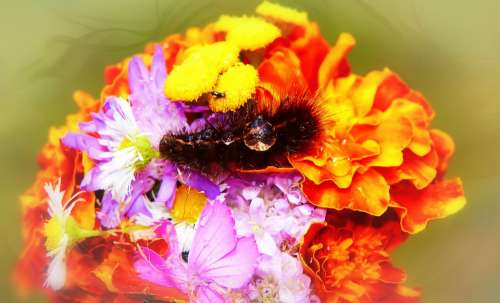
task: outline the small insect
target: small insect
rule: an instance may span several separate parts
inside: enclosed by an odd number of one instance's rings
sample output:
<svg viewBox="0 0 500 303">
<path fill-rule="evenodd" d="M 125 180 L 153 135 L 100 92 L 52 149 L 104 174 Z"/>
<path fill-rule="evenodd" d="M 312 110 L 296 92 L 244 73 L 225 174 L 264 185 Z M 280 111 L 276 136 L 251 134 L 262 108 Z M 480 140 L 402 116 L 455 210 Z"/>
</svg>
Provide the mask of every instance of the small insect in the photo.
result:
<svg viewBox="0 0 500 303">
<path fill-rule="evenodd" d="M 225 93 L 223 92 L 216 91 L 212 91 L 211 94 L 213 97 L 218 98 L 223 98 L 225 97 Z"/>
<path fill-rule="evenodd" d="M 277 105 L 271 106 L 260 103 L 256 100 L 249 100 L 246 105 L 235 111 L 224 113 L 217 113 L 207 124 L 203 129 L 190 133 L 168 134 L 163 137 L 160 144 L 160 152 L 163 157 L 182 165 L 208 172 L 213 170 L 216 165 L 226 169 L 247 170 L 263 169 L 269 166 L 282 167 L 289 167 L 288 159 L 289 155 L 304 153 L 320 139 L 327 124 L 325 117 L 318 103 L 317 99 L 307 94 L 296 94 L 283 97 Z"/>
</svg>

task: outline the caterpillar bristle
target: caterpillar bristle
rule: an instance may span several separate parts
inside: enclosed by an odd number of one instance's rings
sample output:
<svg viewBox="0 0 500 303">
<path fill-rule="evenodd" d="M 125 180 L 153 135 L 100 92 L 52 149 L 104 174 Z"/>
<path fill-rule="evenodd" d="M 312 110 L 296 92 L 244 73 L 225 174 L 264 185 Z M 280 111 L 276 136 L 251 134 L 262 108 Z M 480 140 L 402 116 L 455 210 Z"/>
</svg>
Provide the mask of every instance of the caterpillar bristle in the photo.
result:
<svg viewBox="0 0 500 303">
<path fill-rule="evenodd" d="M 224 113 L 217 113 L 207 122 L 205 127 L 196 131 L 177 134 L 168 134 L 164 136 L 160 144 L 160 152 L 163 157 L 178 164 L 210 173 L 216 166 L 231 170 L 253 170 L 265 168 L 269 166 L 282 167 L 290 167 L 288 156 L 305 153 L 320 140 L 328 124 L 327 119 L 322 109 L 320 99 L 305 92 L 284 95 L 275 103 L 259 103 L 259 100 L 249 100 L 246 105 L 235 111 Z"/>
</svg>

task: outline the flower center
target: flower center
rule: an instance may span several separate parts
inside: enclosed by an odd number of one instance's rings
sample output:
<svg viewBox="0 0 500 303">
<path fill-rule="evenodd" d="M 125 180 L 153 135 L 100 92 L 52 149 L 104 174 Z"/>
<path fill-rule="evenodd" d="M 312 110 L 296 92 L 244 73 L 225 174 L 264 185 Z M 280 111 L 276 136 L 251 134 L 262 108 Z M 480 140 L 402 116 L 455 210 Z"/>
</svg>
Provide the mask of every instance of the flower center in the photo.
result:
<svg viewBox="0 0 500 303">
<path fill-rule="evenodd" d="M 68 239 L 67 245 L 70 245 L 78 241 L 83 239 L 101 234 L 100 231 L 82 229 L 78 224 L 72 217 L 68 217 L 67 219 L 63 220 L 57 217 L 53 217 L 45 223 L 44 228 L 44 233 L 46 237 L 45 245 L 47 250 L 51 251 L 59 248 L 61 241 L 65 235 Z"/>
<path fill-rule="evenodd" d="M 258 293 L 258 302 L 269 303 L 275 303 L 279 302 L 279 295 L 278 288 L 275 282 L 270 279 L 258 279 L 256 282 L 256 286 Z"/>
<path fill-rule="evenodd" d="M 130 137 L 126 137 L 122 142 L 118 148 L 118 150 L 122 150 L 128 148 L 133 148 L 137 151 L 138 155 L 138 160 L 133 165 L 138 169 L 140 169 L 147 165 L 152 159 L 159 156 L 159 152 L 155 149 L 153 147 L 148 137 L 144 133 L 136 136 Z"/>
</svg>

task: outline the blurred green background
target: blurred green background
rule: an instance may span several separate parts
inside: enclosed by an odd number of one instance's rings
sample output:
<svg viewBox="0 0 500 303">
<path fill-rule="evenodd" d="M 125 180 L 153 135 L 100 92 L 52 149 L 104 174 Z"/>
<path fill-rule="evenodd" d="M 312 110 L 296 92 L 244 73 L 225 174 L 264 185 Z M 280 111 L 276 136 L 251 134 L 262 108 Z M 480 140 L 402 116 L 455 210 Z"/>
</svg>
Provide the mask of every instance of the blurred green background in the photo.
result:
<svg viewBox="0 0 500 303">
<path fill-rule="evenodd" d="M 449 176 L 462 176 L 469 204 L 462 212 L 447 219 L 433 222 L 425 231 L 413 237 L 395 253 L 395 262 L 409 273 L 408 285 L 422 287 L 424 302 L 432 303 L 453 302 L 500 302 L 500 167 L 498 159 L 500 144 L 500 2 L 496 0 L 463 1 L 443 0 L 326 0 L 294 1 L 282 0 L 280 3 L 308 11 L 311 19 L 317 20 L 329 42 L 333 43 L 341 31 L 353 32 L 359 43 L 350 57 L 355 72 L 362 73 L 387 66 L 396 71 L 414 88 L 423 91 L 438 113 L 433 125 L 450 133 L 456 141 L 457 150 L 449 171 Z M 182 32 L 188 25 L 202 25 L 216 19 L 221 13 L 251 14 L 259 1 L 169 1 L 95 0 L 63 1 L 35 0 L 10 1 L 0 0 L 0 204 L 0 233 L 1 237 L 0 262 L 0 302 L 17 302 L 9 276 L 20 247 L 20 211 L 16 197 L 34 180 L 37 167 L 34 157 L 46 139 L 48 126 L 63 124 L 65 115 L 76 110 L 70 95 L 76 89 L 84 89 L 97 96 L 103 82 L 102 72 L 105 66 L 141 50 L 146 42 L 160 39 L 171 33 Z M 44 302 L 39 297 L 28 302 Z"/>
</svg>

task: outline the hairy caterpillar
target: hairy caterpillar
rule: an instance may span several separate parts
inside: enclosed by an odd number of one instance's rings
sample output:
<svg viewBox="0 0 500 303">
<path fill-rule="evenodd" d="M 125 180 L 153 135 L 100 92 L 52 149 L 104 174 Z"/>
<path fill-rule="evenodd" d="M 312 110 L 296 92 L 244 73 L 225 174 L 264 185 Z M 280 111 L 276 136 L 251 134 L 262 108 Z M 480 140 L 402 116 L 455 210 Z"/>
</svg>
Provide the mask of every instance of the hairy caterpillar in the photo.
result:
<svg viewBox="0 0 500 303">
<path fill-rule="evenodd" d="M 160 145 L 160 152 L 163 157 L 179 164 L 205 171 L 209 171 L 215 166 L 220 166 L 227 169 L 248 170 L 262 169 L 269 166 L 282 167 L 289 167 L 288 159 L 289 155 L 304 153 L 316 142 L 320 140 L 327 124 L 325 116 L 320 107 L 317 99 L 305 93 L 283 96 L 278 104 L 273 106 L 260 103 L 256 100 L 251 100 L 243 107 L 233 112 L 221 113 L 212 121 L 208 122 L 203 129 L 190 133 L 166 134 L 162 139 Z"/>
</svg>

